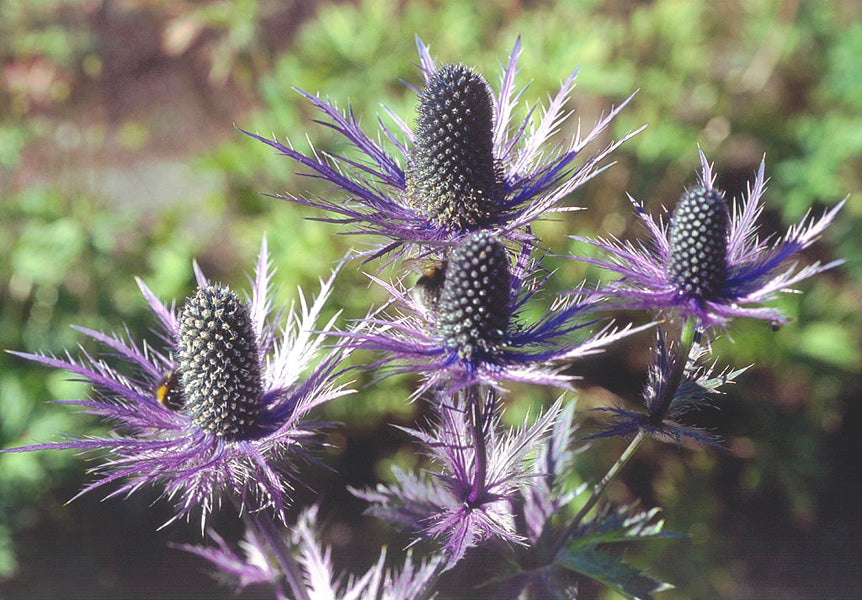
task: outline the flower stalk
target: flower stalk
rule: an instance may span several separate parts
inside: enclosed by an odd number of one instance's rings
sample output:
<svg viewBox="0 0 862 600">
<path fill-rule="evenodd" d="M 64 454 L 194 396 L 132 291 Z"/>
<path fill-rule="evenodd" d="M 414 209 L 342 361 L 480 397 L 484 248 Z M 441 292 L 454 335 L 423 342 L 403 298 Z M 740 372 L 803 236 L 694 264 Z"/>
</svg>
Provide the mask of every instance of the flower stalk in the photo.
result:
<svg viewBox="0 0 862 600">
<path fill-rule="evenodd" d="M 478 503 L 486 485 L 487 459 L 485 436 L 485 420 L 480 396 L 476 392 L 475 387 L 471 387 L 468 392 L 471 415 L 470 419 L 475 457 L 474 462 L 474 478 L 468 500 L 470 504 Z"/>
<path fill-rule="evenodd" d="M 580 526 L 584 519 L 600 500 L 608 486 L 621 472 L 649 436 L 645 429 L 639 429 L 627 447 L 595 487 L 587 501 L 556 538 L 548 556 L 552 558 L 562 550 Z M 650 421 L 660 422 L 670 406 L 676 392 L 682 382 L 689 355 L 695 342 L 700 339 L 700 331 L 696 326 L 694 319 L 688 318 L 683 323 L 679 338 L 678 350 L 674 358 L 674 366 L 668 381 L 656 405 L 657 409 L 650 414 Z"/>
</svg>

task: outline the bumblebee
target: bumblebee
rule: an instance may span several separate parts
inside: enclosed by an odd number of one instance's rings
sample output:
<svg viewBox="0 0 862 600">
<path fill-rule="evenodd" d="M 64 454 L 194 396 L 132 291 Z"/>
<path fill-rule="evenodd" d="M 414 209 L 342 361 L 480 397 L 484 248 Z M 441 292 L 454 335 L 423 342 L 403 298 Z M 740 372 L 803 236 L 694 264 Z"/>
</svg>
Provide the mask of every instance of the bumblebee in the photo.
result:
<svg viewBox="0 0 862 600">
<path fill-rule="evenodd" d="M 156 397 L 159 403 L 172 410 L 176 411 L 181 409 L 184 405 L 179 384 L 179 374 L 175 371 L 170 371 L 164 378 L 156 389 Z"/>
<path fill-rule="evenodd" d="M 424 311 L 432 313 L 436 311 L 445 280 L 446 265 L 446 261 L 435 261 L 422 270 L 422 275 L 417 281 L 412 290 L 412 296 Z"/>
</svg>

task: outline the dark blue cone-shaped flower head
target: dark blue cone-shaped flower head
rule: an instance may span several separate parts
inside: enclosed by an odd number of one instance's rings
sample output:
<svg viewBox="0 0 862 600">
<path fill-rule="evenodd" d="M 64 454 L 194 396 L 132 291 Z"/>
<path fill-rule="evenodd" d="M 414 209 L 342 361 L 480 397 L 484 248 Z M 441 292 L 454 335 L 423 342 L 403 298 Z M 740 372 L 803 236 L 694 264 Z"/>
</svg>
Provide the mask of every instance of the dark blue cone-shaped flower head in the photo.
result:
<svg viewBox="0 0 862 600">
<path fill-rule="evenodd" d="M 515 83 L 521 46 L 518 39 L 502 73 L 498 89 L 492 90 L 483 77 L 464 65 L 438 65 L 426 46 L 417 39 L 423 83 L 416 88 L 420 98 L 415 129 L 407 125 L 411 120 L 386 111 L 396 127 L 390 128 L 380 122 L 380 137 L 368 136 L 349 107 L 346 112 L 321 97 L 301 92 L 326 118 L 326 123 L 357 151 L 351 156 L 313 150 L 303 154 L 290 144 L 248 133 L 304 167 L 305 173 L 333 185 L 341 194 L 297 196 L 289 195 L 282 198 L 327 211 L 320 219 L 347 227 L 347 233 L 378 236 L 382 240 L 360 254 L 370 260 L 383 255 L 444 259 L 448 247 L 477 229 L 490 230 L 508 243 L 536 243 L 529 226 L 534 220 L 568 209 L 561 205 L 573 192 L 604 169 L 604 161 L 631 133 L 590 154 L 584 153 L 587 145 L 597 140 L 626 102 L 601 116 L 588 131 L 576 126 L 574 136 L 551 149 L 546 144 L 571 114 L 565 107 L 574 86 L 576 72 L 571 74 L 543 110 L 527 110 L 522 120 L 516 117 L 523 90 Z"/>
<path fill-rule="evenodd" d="M 178 367 L 185 407 L 193 421 L 204 430 L 227 439 L 248 439 L 258 432 L 258 416 L 262 394 L 261 371 L 258 347 L 248 309 L 228 287 L 216 285 L 200 288 L 186 303 L 180 319 L 180 335 L 178 349 Z"/>
<path fill-rule="evenodd" d="M 726 264 L 728 217 L 726 203 L 718 190 L 697 186 L 683 194 L 673 213 L 670 223 L 670 261 L 668 267 L 668 278 L 675 283 L 682 294 L 706 298 L 713 297 L 720 289 L 725 280 Z"/>
<path fill-rule="evenodd" d="M 522 317 L 525 307 L 541 287 L 547 273 L 541 270 L 531 251 L 523 248 L 512 262 L 508 248 L 491 232 L 480 231 L 469 234 L 451 248 L 446 261 L 421 277 L 409 294 L 399 283 L 391 284 L 372 277 L 393 298 L 390 316 L 374 316 L 362 321 L 369 326 L 341 334 L 351 340 L 351 347 L 384 352 L 386 356 L 368 367 L 383 367 L 381 374 L 411 373 L 425 375 L 425 382 L 414 392 L 417 397 L 426 391 L 441 386 L 452 391 L 478 384 L 499 387 L 505 380 L 570 387 L 572 376 L 562 372 L 571 360 L 599 351 L 608 344 L 650 326 L 615 328 L 610 324 L 589 336 L 576 336 L 575 332 L 596 322 L 585 318 L 597 305 L 577 296 L 560 299 L 547 308 L 542 318 L 528 325 Z"/>
<path fill-rule="evenodd" d="M 411 203 L 443 226 L 456 230 L 470 230 L 486 225 L 498 207 L 502 194 L 501 174 L 494 159 L 493 128 L 494 121 L 492 101 L 488 85 L 482 77 L 466 67 L 459 65 L 448 65 L 439 69 L 430 77 L 420 98 L 414 144 L 407 173 L 408 194 Z"/>
<path fill-rule="evenodd" d="M 715 187 L 715 172 L 701 151 L 702 173 L 699 184 L 685 193 L 668 221 L 651 218 L 641 204 L 630 197 L 647 237 L 635 243 L 609 239 L 594 239 L 572 236 L 597 248 L 603 255 L 597 258 L 574 256 L 577 260 L 595 264 L 616 273 L 621 277 L 595 291 L 595 296 L 604 296 L 622 308 L 658 309 L 693 319 L 700 328 L 725 328 L 734 317 L 749 317 L 767 320 L 780 324 L 788 320 L 779 310 L 763 305 L 782 292 L 794 291 L 793 286 L 809 277 L 840 264 L 840 260 L 824 264 L 817 262 L 801 268 L 790 261 L 819 238 L 845 203 L 841 202 L 817 219 L 807 214 L 800 223 L 792 226 L 781 239 L 759 237 L 757 221 L 763 209 L 761 198 L 766 188 L 765 161 L 761 162 L 754 181 L 744 197 L 734 202 L 728 211 L 722 192 Z"/>
<path fill-rule="evenodd" d="M 477 233 L 467 238 L 452 251 L 447 262 L 444 281 L 437 307 L 436 329 L 448 347 L 456 351 L 461 358 L 470 359 L 477 352 L 485 355 L 498 353 L 505 340 L 510 318 L 509 297 L 511 281 L 509 262 L 505 246 L 488 233 Z"/>
<path fill-rule="evenodd" d="M 142 281 L 138 283 L 160 325 L 161 348 L 83 328 L 81 332 L 110 349 L 106 359 L 85 354 L 79 359 L 16 353 L 25 358 L 66 370 L 93 386 L 92 397 L 71 402 L 113 424 L 111 435 L 40 444 L 8 450 L 72 449 L 105 453 L 104 462 L 96 469 L 97 479 L 80 493 L 117 481 L 121 483 L 112 495 L 130 493 L 148 484 L 157 484 L 177 503 L 175 519 L 199 510 L 203 522 L 225 496 L 233 497 L 251 513 L 267 509 L 283 520 L 296 474 L 297 459 L 308 460 L 320 426 L 307 420 L 310 410 L 349 391 L 335 384 L 340 362 L 349 351 L 339 346 L 318 359 L 326 333 L 334 323 L 316 325 L 334 278 L 323 283 L 321 294 L 311 303 L 300 297 L 301 312 L 273 313 L 268 256 L 265 241 L 261 248 L 249 302 L 244 302 L 227 287 L 210 283 L 196 265 L 198 287 L 179 312 L 159 300 Z M 279 321 L 283 314 L 288 319 L 283 329 Z"/>
</svg>

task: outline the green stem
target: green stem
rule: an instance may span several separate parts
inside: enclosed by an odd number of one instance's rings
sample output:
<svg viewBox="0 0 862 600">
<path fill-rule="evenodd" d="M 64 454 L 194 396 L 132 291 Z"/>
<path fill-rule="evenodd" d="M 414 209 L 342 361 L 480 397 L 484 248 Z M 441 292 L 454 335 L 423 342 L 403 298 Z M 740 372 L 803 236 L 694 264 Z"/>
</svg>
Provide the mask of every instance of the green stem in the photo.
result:
<svg viewBox="0 0 862 600">
<path fill-rule="evenodd" d="M 628 446 L 593 490 L 591 495 L 585 504 L 556 539 L 551 549 L 550 557 L 556 556 L 579 526 L 588 513 L 597 503 L 608 486 L 632 458 L 648 436 L 643 430 L 639 430 Z"/>
<path fill-rule="evenodd" d="M 608 486 L 617 476 L 628 463 L 646 439 L 648 435 L 644 429 L 640 429 L 627 447 L 596 486 L 585 504 L 556 538 L 551 548 L 549 556 L 553 559 L 562 549 L 600 499 Z M 651 420 L 655 417 L 660 423 L 666 412 L 670 407 L 676 392 L 682 382 L 691 349 L 695 341 L 699 341 L 700 333 L 693 320 L 687 319 L 682 326 L 676 353 L 674 357 L 674 365 L 667 383 L 663 388 L 662 395 L 657 401 L 656 410 L 652 411 Z"/>
</svg>

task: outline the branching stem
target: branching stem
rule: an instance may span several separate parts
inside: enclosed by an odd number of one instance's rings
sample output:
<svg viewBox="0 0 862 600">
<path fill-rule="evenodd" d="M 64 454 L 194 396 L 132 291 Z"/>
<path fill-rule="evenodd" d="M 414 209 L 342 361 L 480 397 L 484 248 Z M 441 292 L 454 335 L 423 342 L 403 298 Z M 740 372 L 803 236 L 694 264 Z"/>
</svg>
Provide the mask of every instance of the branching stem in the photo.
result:
<svg viewBox="0 0 862 600">
<path fill-rule="evenodd" d="M 627 464 L 649 435 L 641 428 L 617 460 L 594 488 L 588 500 L 556 538 L 548 555 L 552 559 L 562 550 L 588 514 L 598 502 L 608 486 L 617 476 Z M 658 408 L 654 414 L 661 418 L 670 406 L 677 389 L 682 382 L 691 349 L 696 340 L 701 336 L 693 320 L 687 319 L 682 326 L 673 369 L 659 401 Z"/>
</svg>

